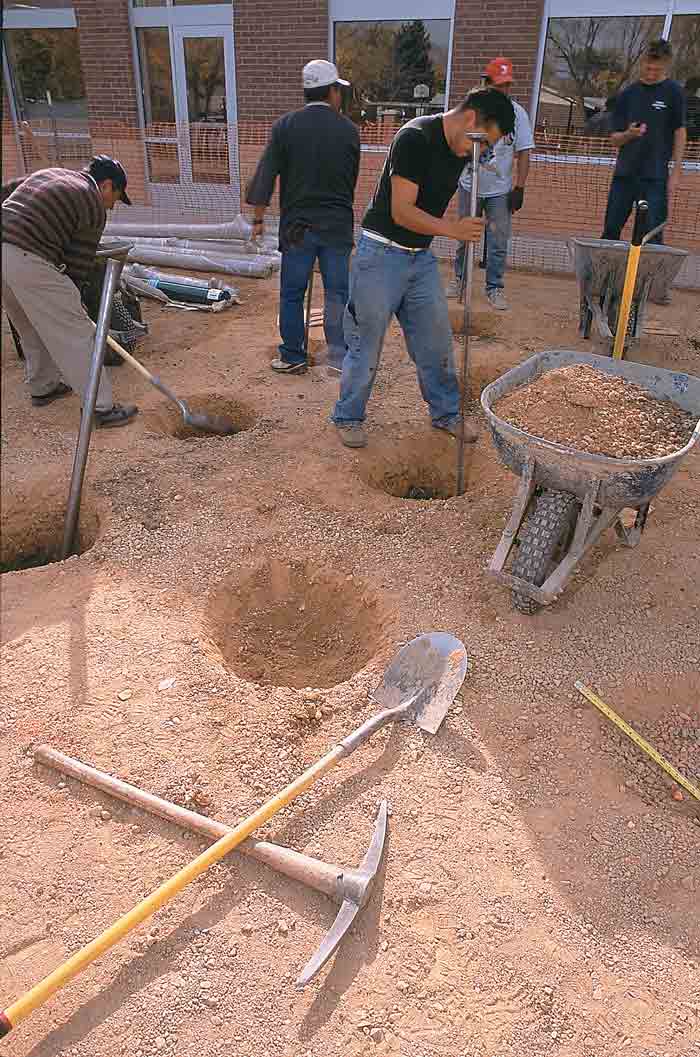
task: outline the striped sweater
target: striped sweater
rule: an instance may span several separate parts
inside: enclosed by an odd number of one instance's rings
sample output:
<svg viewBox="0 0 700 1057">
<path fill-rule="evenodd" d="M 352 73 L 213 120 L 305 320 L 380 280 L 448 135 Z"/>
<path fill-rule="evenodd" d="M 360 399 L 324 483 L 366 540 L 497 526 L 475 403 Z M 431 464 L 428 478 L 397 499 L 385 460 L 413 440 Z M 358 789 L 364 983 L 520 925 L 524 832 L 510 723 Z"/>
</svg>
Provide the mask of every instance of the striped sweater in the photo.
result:
<svg viewBox="0 0 700 1057">
<path fill-rule="evenodd" d="M 2 188 L 2 240 L 44 259 L 65 272 L 78 286 L 88 277 L 94 264 L 95 254 L 106 223 L 106 210 L 97 184 L 87 173 L 57 168 L 51 168 L 38 171 L 21 180 L 14 181 Z"/>
</svg>

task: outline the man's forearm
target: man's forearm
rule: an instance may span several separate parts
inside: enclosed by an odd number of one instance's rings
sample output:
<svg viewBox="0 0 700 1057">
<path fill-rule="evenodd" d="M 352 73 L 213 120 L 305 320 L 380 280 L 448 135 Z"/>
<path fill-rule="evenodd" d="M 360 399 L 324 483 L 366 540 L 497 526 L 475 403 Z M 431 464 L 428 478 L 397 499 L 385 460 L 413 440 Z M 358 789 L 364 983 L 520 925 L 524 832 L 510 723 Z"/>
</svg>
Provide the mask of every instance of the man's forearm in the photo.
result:
<svg viewBox="0 0 700 1057">
<path fill-rule="evenodd" d="M 396 224 L 418 234 L 437 236 L 444 235 L 449 237 L 452 226 L 450 222 L 444 218 L 437 218 L 415 206 L 404 203 L 392 204 L 392 218 Z"/>
<path fill-rule="evenodd" d="M 673 141 L 672 161 L 675 167 L 681 168 L 687 144 L 687 132 L 686 128 L 680 128 L 675 131 Z"/>
<path fill-rule="evenodd" d="M 514 187 L 524 188 L 530 168 L 530 150 L 525 150 L 515 154 L 515 170 L 513 182 Z"/>
<path fill-rule="evenodd" d="M 611 143 L 616 147 L 622 147 L 636 137 L 628 131 L 622 132 L 613 132 L 610 137 Z"/>
</svg>

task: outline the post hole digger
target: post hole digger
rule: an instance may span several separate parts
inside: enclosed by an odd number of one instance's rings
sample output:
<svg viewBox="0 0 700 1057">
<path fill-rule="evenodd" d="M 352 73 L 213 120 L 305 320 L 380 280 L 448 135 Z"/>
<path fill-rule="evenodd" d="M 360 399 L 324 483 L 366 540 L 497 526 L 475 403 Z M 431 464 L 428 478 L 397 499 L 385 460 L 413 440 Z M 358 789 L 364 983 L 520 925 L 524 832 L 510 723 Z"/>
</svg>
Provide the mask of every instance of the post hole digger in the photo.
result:
<svg viewBox="0 0 700 1057">
<path fill-rule="evenodd" d="M 337 745 L 295 780 L 220 838 L 211 846 L 146 897 L 116 922 L 0 1013 L 0 1036 L 7 1034 L 74 977 L 173 898 L 189 884 L 240 844 L 256 830 L 315 783 L 338 763 L 362 746 L 372 735 L 388 725 L 403 719 L 412 720 L 421 729 L 433 735 L 437 732 L 465 677 L 468 663 L 465 647 L 458 639 L 446 633 L 435 632 L 419 636 L 401 649 L 385 673 L 381 683 L 371 697 L 382 709 L 340 741 Z"/>
</svg>

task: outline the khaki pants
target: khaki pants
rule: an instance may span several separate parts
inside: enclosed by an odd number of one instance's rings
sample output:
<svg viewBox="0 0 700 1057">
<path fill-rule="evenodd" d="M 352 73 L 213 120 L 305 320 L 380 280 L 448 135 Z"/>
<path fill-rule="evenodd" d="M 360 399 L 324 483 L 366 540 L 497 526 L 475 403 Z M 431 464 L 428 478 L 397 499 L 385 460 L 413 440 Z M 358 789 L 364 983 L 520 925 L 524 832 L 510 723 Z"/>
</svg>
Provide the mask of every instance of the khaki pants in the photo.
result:
<svg viewBox="0 0 700 1057">
<path fill-rule="evenodd" d="M 19 335 L 25 356 L 26 376 L 32 396 L 44 396 L 51 392 L 62 379 L 84 400 L 94 340 L 94 327 L 81 305 L 79 292 L 73 282 L 50 263 L 9 243 L 2 243 L 2 293 L 4 308 Z M 113 404 L 111 385 L 107 372 L 103 369 L 95 408 L 99 411 L 111 410 Z"/>
</svg>

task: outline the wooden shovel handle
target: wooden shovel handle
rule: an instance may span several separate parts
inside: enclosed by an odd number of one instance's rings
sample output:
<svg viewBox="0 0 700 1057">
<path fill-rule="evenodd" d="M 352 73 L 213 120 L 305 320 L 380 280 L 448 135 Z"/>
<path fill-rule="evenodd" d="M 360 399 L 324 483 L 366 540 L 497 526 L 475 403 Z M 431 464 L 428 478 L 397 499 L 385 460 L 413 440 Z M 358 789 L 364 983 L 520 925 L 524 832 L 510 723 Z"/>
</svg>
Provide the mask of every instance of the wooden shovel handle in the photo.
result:
<svg viewBox="0 0 700 1057">
<path fill-rule="evenodd" d="M 133 368 L 149 381 L 153 382 L 153 376 L 146 368 L 120 345 L 115 339 L 108 335 L 107 338 L 107 344 L 111 347 L 113 351 L 117 353 Z"/>
<path fill-rule="evenodd" d="M 96 938 L 85 946 L 21 997 L 0 1013 L 0 1037 L 6 1034 L 48 1000 L 52 995 L 174 897 L 189 884 L 241 843 L 253 832 L 312 785 L 344 756 L 342 747 L 336 747 L 278 794 L 272 798 L 160 886 Z"/>
</svg>

